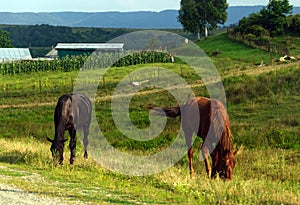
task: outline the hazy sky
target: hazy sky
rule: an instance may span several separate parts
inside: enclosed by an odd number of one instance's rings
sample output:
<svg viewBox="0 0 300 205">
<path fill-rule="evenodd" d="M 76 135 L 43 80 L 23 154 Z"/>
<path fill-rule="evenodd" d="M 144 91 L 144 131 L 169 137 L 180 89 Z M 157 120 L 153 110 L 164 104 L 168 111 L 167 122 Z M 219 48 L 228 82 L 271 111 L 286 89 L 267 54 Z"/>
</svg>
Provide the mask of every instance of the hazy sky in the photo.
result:
<svg viewBox="0 0 300 205">
<path fill-rule="evenodd" d="M 0 12 L 42 12 L 65 11 L 82 11 L 89 12 L 112 11 L 159 11 L 167 9 L 180 9 L 180 0 L 7 0 L 1 2 Z M 227 0 L 229 6 L 246 5 L 267 5 L 270 0 Z M 290 4 L 294 6 L 300 6 L 300 0 L 289 0 Z"/>
</svg>

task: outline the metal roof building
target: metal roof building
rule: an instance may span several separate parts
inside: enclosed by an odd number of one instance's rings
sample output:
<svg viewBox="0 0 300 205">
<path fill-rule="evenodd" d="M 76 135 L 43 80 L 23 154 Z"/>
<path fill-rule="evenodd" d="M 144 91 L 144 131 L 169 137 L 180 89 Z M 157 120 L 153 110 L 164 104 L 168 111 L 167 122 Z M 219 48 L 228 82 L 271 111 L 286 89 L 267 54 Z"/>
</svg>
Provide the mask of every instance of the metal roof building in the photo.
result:
<svg viewBox="0 0 300 205">
<path fill-rule="evenodd" d="M 32 60 L 32 57 L 28 48 L 0 48 L 0 60 L 1 62 L 6 61 L 10 61 L 27 60 Z"/>
<path fill-rule="evenodd" d="M 45 57 L 47 58 L 51 58 L 49 59 L 53 58 L 57 58 L 58 57 L 58 53 L 56 49 L 54 47 L 52 50 L 47 53 Z"/>
<path fill-rule="evenodd" d="M 76 55 L 80 55 L 85 54 L 89 55 L 94 52 L 97 51 L 102 52 L 106 52 L 123 51 L 124 47 L 124 43 L 58 43 L 56 47 L 55 48 L 57 51 L 58 56 L 61 57 Z"/>
</svg>

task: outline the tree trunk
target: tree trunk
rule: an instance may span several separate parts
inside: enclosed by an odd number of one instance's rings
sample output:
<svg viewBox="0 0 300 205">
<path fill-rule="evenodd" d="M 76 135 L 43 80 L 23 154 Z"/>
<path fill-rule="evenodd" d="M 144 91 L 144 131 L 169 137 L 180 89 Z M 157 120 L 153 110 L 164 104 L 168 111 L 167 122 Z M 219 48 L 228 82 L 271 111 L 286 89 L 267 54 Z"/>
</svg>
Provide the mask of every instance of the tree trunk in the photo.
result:
<svg viewBox="0 0 300 205">
<path fill-rule="evenodd" d="M 208 38 L 208 29 L 206 24 L 205 27 L 205 38 Z"/>
</svg>

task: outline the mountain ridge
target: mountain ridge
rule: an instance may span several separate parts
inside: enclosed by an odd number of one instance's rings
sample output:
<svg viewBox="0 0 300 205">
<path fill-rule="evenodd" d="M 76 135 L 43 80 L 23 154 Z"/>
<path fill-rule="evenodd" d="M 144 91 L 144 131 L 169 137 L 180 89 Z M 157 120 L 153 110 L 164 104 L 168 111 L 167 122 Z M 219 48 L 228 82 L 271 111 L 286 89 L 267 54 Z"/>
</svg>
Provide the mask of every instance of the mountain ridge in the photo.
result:
<svg viewBox="0 0 300 205">
<path fill-rule="evenodd" d="M 178 11 L 176 10 L 164 10 L 159 12 L 149 11 L 119 12 L 120 11 L 97 12 L 73 12 L 69 11 L 65 12 L 24 12 L 20 13 L 4 12 L 0 12 L 0 24 L 19 25 L 36 25 L 45 24 L 57 26 L 82 27 L 111 28 L 126 28 L 149 29 L 172 28 L 182 28 L 182 25 L 177 21 Z M 240 19 L 247 16 L 251 13 L 258 12 L 264 7 L 262 6 L 230 6 L 227 10 L 228 14 L 228 18 L 224 25 L 227 26 L 238 23 Z M 294 7 L 293 14 L 300 14 L 300 7 Z"/>
</svg>

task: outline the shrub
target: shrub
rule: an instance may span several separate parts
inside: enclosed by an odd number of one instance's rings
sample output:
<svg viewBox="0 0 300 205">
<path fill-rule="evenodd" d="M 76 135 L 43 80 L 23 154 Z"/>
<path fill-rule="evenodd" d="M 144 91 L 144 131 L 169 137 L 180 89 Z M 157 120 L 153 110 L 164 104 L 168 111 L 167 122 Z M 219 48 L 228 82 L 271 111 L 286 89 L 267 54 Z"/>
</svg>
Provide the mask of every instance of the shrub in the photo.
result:
<svg viewBox="0 0 300 205">
<path fill-rule="evenodd" d="M 296 14 L 298 15 L 290 16 L 287 18 L 288 22 L 288 28 L 289 32 L 293 33 L 299 36 L 300 36 L 300 14 Z"/>
<path fill-rule="evenodd" d="M 253 27 L 252 25 L 248 31 L 249 32 L 257 37 L 261 37 L 267 35 L 268 35 L 268 34 L 267 30 L 260 25 L 253 25 Z"/>
</svg>

